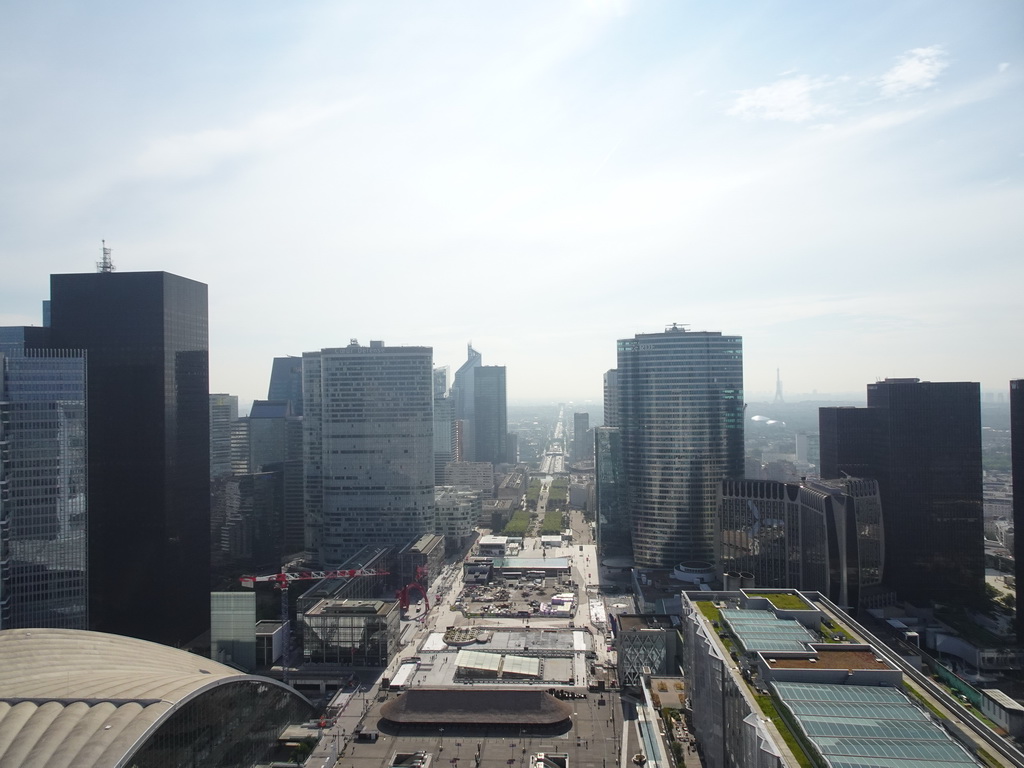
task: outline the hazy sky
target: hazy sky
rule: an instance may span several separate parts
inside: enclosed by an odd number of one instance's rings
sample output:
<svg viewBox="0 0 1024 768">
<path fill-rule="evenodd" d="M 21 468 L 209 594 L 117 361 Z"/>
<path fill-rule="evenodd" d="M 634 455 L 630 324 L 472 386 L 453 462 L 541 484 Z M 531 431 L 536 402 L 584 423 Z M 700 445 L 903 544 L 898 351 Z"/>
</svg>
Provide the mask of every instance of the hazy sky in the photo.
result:
<svg viewBox="0 0 1024 768">
<path fill-rule="evenodd" d="M 887 376 L 977 380 L 993 390 L 1024 374 L 1021 339 L 1024 314 L 1024 5 L 1016 0 L 793 2 L 386 2 L 60 2 L 37 0 L 0 6 L 0 325 L 37 323 L 50 272 L 92 271 L 105 237 L 119 271 L 168 270 L 210 286 L 211 390 L 265 398 L 272 356 L 372 340 L 435 347 L 435 365 L 460 365 L 470 340 L 488 364 L 507 365 L 509 399 L 599 397 L 602 372 L 615 365 L 615 340 L 677 323 L 744 336 L 747 396 L 773 391 L 777 366 L 789 392 L 863 392 L 865 383 Z"/>
</svg>

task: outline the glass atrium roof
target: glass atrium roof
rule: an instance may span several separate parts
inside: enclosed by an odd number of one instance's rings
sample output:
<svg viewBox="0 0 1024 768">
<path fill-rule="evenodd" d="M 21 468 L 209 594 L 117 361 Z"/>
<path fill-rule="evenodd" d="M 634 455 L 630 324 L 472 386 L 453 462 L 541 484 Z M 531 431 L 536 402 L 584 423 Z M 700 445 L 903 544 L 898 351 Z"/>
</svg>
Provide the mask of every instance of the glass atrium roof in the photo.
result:
<svg viewBox="0 0 1024 768">
<path fill-rule="evenodd" d="M 794 619 L 779 618 L 769 611 L 744 609 L 723 609 L 720 614 L 747 652 L 794 651 L 806 651 L 808 643 L 814 642 L 818 639 Z"/>
<path fill-rule="evenodd" d="M 901 690 L 891 687 L 777 682 L 772 684 L 776 693 L 793 714 L 799 726 L 832 768 L 973 768 L 979 765 L 968 752 L 954 742 L 929 714 L 915 704 Z"/>
</svg>

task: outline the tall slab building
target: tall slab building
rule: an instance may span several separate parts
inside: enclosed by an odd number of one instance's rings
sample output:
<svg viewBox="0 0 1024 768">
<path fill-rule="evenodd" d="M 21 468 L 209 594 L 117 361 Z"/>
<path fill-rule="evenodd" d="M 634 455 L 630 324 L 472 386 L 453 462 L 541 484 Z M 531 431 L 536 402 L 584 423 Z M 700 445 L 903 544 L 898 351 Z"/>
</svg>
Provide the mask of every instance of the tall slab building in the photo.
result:
<svg viewBox="0 0 1024 768">
<path fill-rule="evenodd" d="M 455 418 L 459 424 L 457 428 L 460 438 L 460 461 L 474 461 L 476 447 L 474 426 L 475 408 L 475 370 L 482 366 L 482 355 L 469 344 L 467 348 L 467 360 L 455 371 L 450 393 L 454 404 Z"/>
<path fill-rule="evenodd" d="M 1014 539 L 1015 576 L 1017 584 L 1024 583 L 1024 379 L 1010 380 L 1011 444 L 1011 461 L 1013 494 L 1012 504 L 1014 527 L 1022 529 L 1022 536 Z M 1018 640 L 1024 642 L 1024 606 L 1020 606 L 1016 612 L 1016 628 Z"/>
<path fill-rule="evenodd" d="M 478 366 L 473 370 L 474 382 L 473 392 L 474 400 L 474 410 L 473 427 L 475 448 L 473 461 L 497 464 L 507 461 L 507 421 L 506 368 L 502 366 Z"/>
<path fill-rule="evenodd" d="M 679 564 L 696 562 L 715 563 L 718 556 L 716 501 L 721 480 L 742 478 L 744 451 L 742 341 L 739 336 L 725 336 L 718 332 L 690 332 L 675 324 L 662 333 L 640 334 L 617 343 L 618 424 L 621 434 L 622 463 L 625 474 L 634 559 L 639 567 L 671 568 Z"/>
<path fill-rule="evenodd" d="M 85 350 L 87 361 L 88 464 L 89 519 L 88 553 L 90 626 L 94 630 L 137 637 L 171 645 L 186 643 L 209 629 L 210 553 L 210 472 L 207 285 L 164 272 L 104 272 L 51 275 L 50 342 L 55 349 Z"/>
<path fill-rule="evenodd" d="M 407 543 L 413 536 L 434 532 L 433 414 L 432 407 L 432 349 L 428 347 L 388 347 L 376 340 L 366 348 L 353 341 L 348 347 L 327 349 L 303 354 L 303 381 L 304 405 L 303 440 L 307 526 L 307 548 L 326 566 L 338 566 L 365 545 L 392 546 Z"/>
<path fill-rule="evenodd" d="M 26 336 L 46 340 L 45 328 L 0 328 L 0 629 L 45 627 L 88 630 L 87 558 L 88 546 L 86 376 L 85 355 L 79 351 L 25 350 Z"/>
<path fill-rule="evenodd" d="M 885 581 L 902 599 L 920 602 L 935 601 L 971 604 L 984 594 L 984 557 L 980 395 L 980 384 L 972 382 L 924 382 L 917 379 L 887 379 L 867 386 L 867 408 L 821 408 L 820 419 L 822 478 L 831 479 L 854 475 L 878 480 L 885 517 Z"/>
</svg>

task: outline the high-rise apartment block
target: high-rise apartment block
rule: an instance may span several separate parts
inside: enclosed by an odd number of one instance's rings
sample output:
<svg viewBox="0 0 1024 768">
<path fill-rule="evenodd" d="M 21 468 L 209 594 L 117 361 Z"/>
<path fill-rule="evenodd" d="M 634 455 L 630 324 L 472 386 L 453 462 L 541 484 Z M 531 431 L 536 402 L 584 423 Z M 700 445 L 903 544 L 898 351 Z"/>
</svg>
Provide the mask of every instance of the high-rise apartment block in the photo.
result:
<svg viewBox="0 0 1024 768">
<path fill-rule="evenodd" d="M 89 605 L 90 628 L 179 646 L 209 629 L 210 549 L 210 471 L 207 285 L 164 272 L 102 272 L 51 276 L 51 348 L 85 351 L 87 360 Z"/>
<path fill-rule="evenodd" d="M 887 379 L 867 386 L 867 408 L 820 408 L 822 478 L 853 476 L 877 479 L 885 515 L 885 581 L 902 599 L 920 602 L 936 601 L 970 604 L 984 595 L 983 507 L 979 384 L 970 382 L 923 382 L 917 379 Z"/>
<path fill-rule="evenodd" d="M 377 340 L 364 347 L 354 341 L 348 346 L 303 354 L 305 496 L 307 521 L 307 546 L 325 566 L 339 565 L 364 546 L 397 546 L 434 529 L 433 400 L 432 350 L 428 347 L 387 347 Z"/>
<path fill-rule="evenodd" d="M 40 328 L 0 328 L 0 629 L 44 627 L 88 630 L 88 545 L 86 359 L 81 351 L 25 350 L 26 335 L 45 342 L 45 334 L 35 334 Z"/>
<path fill-rule="evenodd" d="M 716 563 L 718 552 L 716 501 L 721 480 L 742 478 L 744 450 L 742 340 L 737 336 L 725 336 L 718 332 L 690 332 L 674 324 L 663 333 L 643 334 L 617 342 L 618 420 L 621 435 L 623 466 L 627 482 L 634 557 L 639 567 L 671 568 L 683 562 Z"/>
</svg>

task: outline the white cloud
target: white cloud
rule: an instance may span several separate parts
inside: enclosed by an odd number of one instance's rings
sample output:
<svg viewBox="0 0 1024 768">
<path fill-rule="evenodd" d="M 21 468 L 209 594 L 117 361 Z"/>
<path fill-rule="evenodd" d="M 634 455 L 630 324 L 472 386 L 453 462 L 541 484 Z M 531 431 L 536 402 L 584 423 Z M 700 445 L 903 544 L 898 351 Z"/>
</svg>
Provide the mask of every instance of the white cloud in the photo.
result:
<svg viewBox="0 0 1024 768">
<path fill-rule="evenodd" d="M 298 106 L 275 112 L 269 112 L 259 115 L 238 127 L 230 128 L 210 128 L 193 132 L 162 136 L 152 140 L 137 159 L 136 171 L 143 176 L 169 176 L 186 177 L 205 173 L 222 161 L 230 157 L 271 149 L 292 138 L 300 132 L 336 114 L 341 109 L 336 107 L 304 107 Z"/>
<path fill-rule="evenodd" d="M 882 94 L 886 97 L 898 97 L 924 90 L 934 86 L 939 76 L 948 65 L 944 49 L 937 45 L 924 48 L 915 48 L 902 55 L 894 66 L 878 79 Z"/>
<path fill-rule="evenodd" d="M 1006 71 L 1010 66 L 1010 62 L 1003 62 L 998 65 L 998 71 L 1002 73 Z"/>
<path fill-rule="evenodd" d="M 741 91 L 733 106 L 728 110 L 728 114 L 748 119 L 778 120 L 792 122 L 802 122 L 826 115 L 834 114 L 835 110 L 831 106 L 816 102 L 812 95 L 827 86 L 830 82 L 825 78 L 814 78 L 804 75 L 797 77 L 780 80 L 770 85 Z"/>
</svg>

